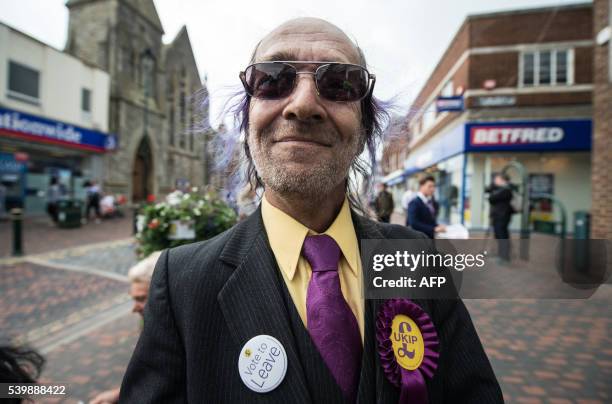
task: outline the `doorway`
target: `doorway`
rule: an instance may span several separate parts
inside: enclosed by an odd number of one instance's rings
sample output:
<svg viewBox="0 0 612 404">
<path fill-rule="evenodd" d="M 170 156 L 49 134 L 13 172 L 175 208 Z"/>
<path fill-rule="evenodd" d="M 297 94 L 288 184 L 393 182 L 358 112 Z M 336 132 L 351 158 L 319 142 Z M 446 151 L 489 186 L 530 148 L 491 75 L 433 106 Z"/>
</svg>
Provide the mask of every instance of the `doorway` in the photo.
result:
<svg viewBox="0 0 612 404">
<path fill-rule="evenodd" d="M 152 193 L 153 163 L 150 142 L 147 135 L 145 135 L 138 146 L 134 161 L 132 176 L 132 202 L 139 202 L 146 201 L 148 195 Z"/>
</svg>

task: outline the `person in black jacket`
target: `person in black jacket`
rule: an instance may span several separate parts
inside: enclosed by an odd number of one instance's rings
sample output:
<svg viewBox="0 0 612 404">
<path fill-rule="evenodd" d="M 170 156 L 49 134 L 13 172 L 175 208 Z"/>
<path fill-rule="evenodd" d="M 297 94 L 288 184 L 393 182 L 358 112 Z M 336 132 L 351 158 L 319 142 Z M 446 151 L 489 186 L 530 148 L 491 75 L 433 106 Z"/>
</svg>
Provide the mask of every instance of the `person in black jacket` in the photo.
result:
<svg viewBox="0 0 612 404">
<path fill-rule="evenodd" d="M 494 175 L 493 183 L 484 190 L 489 193 L 490 213 L 490 217 L 492 224 L 495 238 L 502 241 L 498 242 L 498 254 L 500 259 L 504 261 L 509 261 L 510 257 L 509 230 L 508 230 L 511 217 L 514 212 L 511 202 L 513 197 L 513 193 L 509 178 L 504 174 L 498 173 Z"/>
<path fill-rule="evenodd" d="M 367 65 L 362 52 L 344 32 L 326 21 L 313 18 L 298 18 L 284 23 L 259 42 L 248 67 L 240 76 L 245 87 L 243 119 L 246 170 L 254 184 L 263 185 L 264 193 L 258 209 L 241 222 L 213 239 L 165 250 L 156 264 L 144 313 L 144 327 L 121 385 L 120 403 L 398 403 L 401 389 L 388 380 L 379 356 L 376 328 L 380 299 L 363 299 L 361 279 L 368 279 L 373 270 L 361 264 L 359 241 L 371 239 L 414 239 L 415 244 L 427 241 L 423 235 L 403 226 L 379 223 L 363 216 L 365 211 L 358 198 L 357 181 L 349 181 L 349 173 L 355 170 L 364 149 L 373 155 L 382 133 L 376 101 L 372 96 L 374 77 L 362 69 Z M 424 381 L 430 403 L 503 403 L 502 392 L 463 302 L 459 299 L 414 300 L 431 319 L 439 337 L 438 366 L 434 376 Z M 258 355 L 268 349 L 277 359 Z M 258 351 L 248 343 L 259 339 Z M 371 181 L 371 173 L 365 172 L 365 181 Z"/>
</svg>

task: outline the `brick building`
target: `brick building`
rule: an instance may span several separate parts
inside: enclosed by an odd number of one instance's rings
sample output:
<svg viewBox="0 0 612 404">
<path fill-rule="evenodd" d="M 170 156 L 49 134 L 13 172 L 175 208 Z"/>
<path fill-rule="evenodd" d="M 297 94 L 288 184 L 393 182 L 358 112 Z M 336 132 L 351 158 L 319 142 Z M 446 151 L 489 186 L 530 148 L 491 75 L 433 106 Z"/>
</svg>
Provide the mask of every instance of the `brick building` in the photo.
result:
<svg viewBox="0 0 612 404">
<path fill-rule="evenodd" d="M 170 44 L 162 44 L 163 27 L 152 0 L 68 0 L 69 26 L 66 52 L 109 72 L 111 79 L 109 130 L 118 136 L 118 151 L 106 156 L 103 189 L 108 192 L 127 194 L 133 201 L 143 200 L 148 194 L 164 194 L 177 187 L 205 185 L 207 178 L 206 143 L 203 133 L 190 130 L 197 121 L 208 122 L 208 112 L 204 109 L 199 115 L 194 106 L 193 96 L 197 91 L 203 98 L 207 95 L 197 68 L 188 34 L 184 26 Z"/>
<path fill-rule="evenodd" d="M 612 156 L 612 47 L 611 43 L 612 19 L 612 0 L 595 0 L 593 6 L 595 44 L 594 49 L 594 85 L 593 98 L 594 120 L 592 166 L 593 201 L 591 234 L 593 238 L 599 238 L 612 239 L 612 176 L 610 168 L 610 156 Z"/>
<path fill-rule="evenodd" d="M 406 119 L 407 149 L 385 154 L 386 182 L 395 185 L 395 194 L 399 195 L 407 188 L 414 189 L 419 175 L 425 171 L 437 178 L 437 195 L 441 208 L 438 219 L 447 223 L 463 223 L 469 228 L 476 229 L 488 227 L 488 203 L 483 189 L 490 183 L 493 174 L 515 161 L 525 167 L 531 192 L 550 193 L 563 202 L 570 216 L 577 211 L 590 210 L 591 206 L 590 170 L 591 130 L 593 79 L 593 20 L 592 5 L 588 3 L 565 6 L 520 10 L 468 16 L 465 20 L 416 98 Z M 534 209 L 534 215 L 543 221 L 554 221 L 556 213 L 550 200 L 542 200 Z M 517 170 L 509 170 L 514 183 L 520 183 Z M 511 226 L 518 227 L 519 218 L 516 214 Z"/>
</svg>

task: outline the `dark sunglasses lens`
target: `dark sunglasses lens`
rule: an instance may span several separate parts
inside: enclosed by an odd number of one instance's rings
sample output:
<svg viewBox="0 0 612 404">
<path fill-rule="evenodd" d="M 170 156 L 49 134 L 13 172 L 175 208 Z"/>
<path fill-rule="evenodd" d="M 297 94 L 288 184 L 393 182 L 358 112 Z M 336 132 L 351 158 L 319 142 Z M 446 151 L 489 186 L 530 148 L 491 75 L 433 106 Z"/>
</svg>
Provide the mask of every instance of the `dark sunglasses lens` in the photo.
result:
<svg viewBox="0 0 612 404">
<path fill-rule="evenodd" d="M 334 101 L 357 101 L 365 96 L 368 88 L 368 75 L 366 70 L 358 66 L 339 64 L 331 64 L 321 67 L 317 72 L 317 81 L 320 94 L 325 98 Z"/>
<path fill-rule="evenodd" d="M 256 98 L 271 99 L 281 98 L 287 96 L 292 90 L 295 81 L 296 71 L 292 66 L 280 63 L 258 63 L 248 67 L 245 73 L 245 78 L 247 89 L 252 96 Z"/>
</svg>

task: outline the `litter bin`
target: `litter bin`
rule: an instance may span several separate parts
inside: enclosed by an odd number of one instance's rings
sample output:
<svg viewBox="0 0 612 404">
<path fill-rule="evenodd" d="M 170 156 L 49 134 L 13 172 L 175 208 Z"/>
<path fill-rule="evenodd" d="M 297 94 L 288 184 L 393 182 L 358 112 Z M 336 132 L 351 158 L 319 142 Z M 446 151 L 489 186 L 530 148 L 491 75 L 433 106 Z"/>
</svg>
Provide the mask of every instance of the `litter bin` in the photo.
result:
<svg viewBox="0 0 612 404">
<path fill-rule="evenodd" d="M 76 228 L 81 226 L 82 208 L 82 201 L 78 200 L 63 200 L 58 202 L 58 226 L 62 228 Z"/>
<path fill-rule="evenodd" d="M 576 211 L 574 215 L 574 239 L 589 239 L 590 229 L 590 216 L 589 212 L 585 211 Z"/>
<path fill-rule="evenodd" d="M 589 239 L 590 233 L 590 214 L 586 211 L 576 211 L 574 215 L 574 240 L 572 244 L 574 256 L 574 267 L 577 272 L 586 276 L 590 274 L 594 268 L 591 268 L 590 256 L 591 252 Z"/>
</svg>

